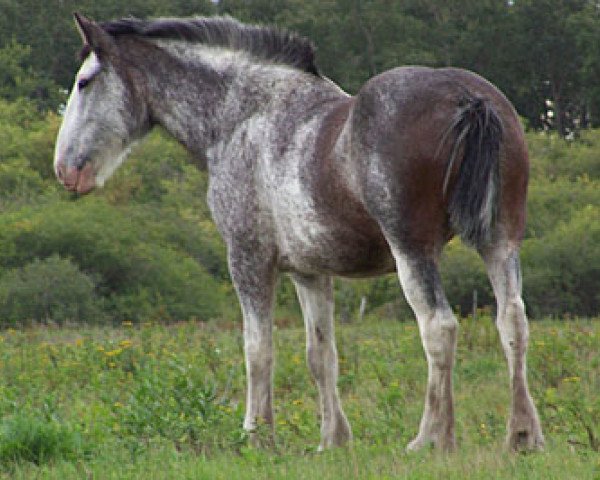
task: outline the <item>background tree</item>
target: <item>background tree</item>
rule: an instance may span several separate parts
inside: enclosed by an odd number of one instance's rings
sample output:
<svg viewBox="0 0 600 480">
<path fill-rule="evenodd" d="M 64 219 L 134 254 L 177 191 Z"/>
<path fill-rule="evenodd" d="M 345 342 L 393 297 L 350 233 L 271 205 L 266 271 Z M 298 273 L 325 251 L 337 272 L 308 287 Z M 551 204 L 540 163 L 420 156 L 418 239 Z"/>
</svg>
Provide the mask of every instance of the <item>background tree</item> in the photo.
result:
<svg viewBox="0 0 600 480">
<path fill-rule="evenodd" d="M 42 295 L 49 267 L 59 270 L 63 295 L 72 283 L 88 277 L 85 295 L 97 320 L 154 319 L 165 321 L 239 315 L 228 277 L 224 248 L 205 204 L 207 176 L 194 168 L 182 148 L 156 130 L 101 191 L 73 204 L 72 197 L 57 186 L 51 164 L 61 108 L 77 67 L 80 39 L 70 14 L 76 9 L 98 20 L 130 15 L 161 16 L 227 14 L 251 23 L 272 24 L 299 32 L 315 42 L 320 70 L 353 94 L 372 76 L 397 65 L 457 66 L 474 70 L 498 85 L 515 104 L 530 131 L 527 137 L 532 164 L 528 211 L 529 218 L 523 250 L 525 300 L 532 315 L 593 315 L 600 310 L 600 256 L 598 236 L 600 191 L 600 132 L 588 128 L 600 125 L 600 8 L 598 2 L 583 0 L 399 0 L 222 0 L 216 4 L 208 0 L 132 0 L 126 4 L 112 0 L 0 0 L 0 289 L 5 297 Z M 480 306 L 493 306 L 494 301 L 480 258 L 454 240 L 442 259 L 442 275 L 451 305 L 464 314 L 471 311 L 473 292 L 476 288 Z M 412 316 L 393 275 L 371 280 L 335 282 L 338 311 L 356 319 L 361 297 L 367 297 L 367 314 L 397 319 Z M 283 319 L 300 315 L 292 284 L 283 281 L 277 297 L 277 315 Z M 35 301 L 25 310 L 13 302 L 9 321 L 25 323 L 38 316 Z M 567 142 L 557 137 L 574 135 L 579 139 Z M 58 310 L 49 317 L 72 316 Z M 20 289 L 11 289 L 17 278 Z M 550 134 L 535 133 L 542 128 Z"/>
</svg>

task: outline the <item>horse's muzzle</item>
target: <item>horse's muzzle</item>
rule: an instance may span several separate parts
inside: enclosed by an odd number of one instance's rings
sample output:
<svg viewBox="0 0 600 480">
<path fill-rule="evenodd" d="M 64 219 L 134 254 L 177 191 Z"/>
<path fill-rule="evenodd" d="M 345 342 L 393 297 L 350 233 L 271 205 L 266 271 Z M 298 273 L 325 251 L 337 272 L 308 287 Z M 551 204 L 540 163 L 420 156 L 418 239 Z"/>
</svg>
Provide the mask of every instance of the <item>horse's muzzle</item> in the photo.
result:
<svg viewBox="0 0 600 480">
<path fill-rule="evenodd" d="M 57 178 L 67 190 L 81 194 L 85 194 L 94 189 L 96 185 L 94 172 L 90 161 L 83 164 L 82 168 L 67 166 L 62 162 L 59 161 L 56 165 L 55 169 Z"/>
</svg>

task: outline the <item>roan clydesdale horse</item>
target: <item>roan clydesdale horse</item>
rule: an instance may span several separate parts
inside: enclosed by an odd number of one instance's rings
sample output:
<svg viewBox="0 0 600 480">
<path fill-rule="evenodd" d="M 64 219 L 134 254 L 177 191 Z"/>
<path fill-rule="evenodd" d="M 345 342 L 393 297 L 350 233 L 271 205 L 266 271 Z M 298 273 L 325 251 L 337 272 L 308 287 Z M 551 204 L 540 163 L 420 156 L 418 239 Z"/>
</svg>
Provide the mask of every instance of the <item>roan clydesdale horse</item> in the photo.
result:
<svg viewBox="0 0 600 480">
<path fill-rule="evenodd" d="M 320 392 L 321 448 L 343 444 L 352 438 L 336 387 L 338 364 L 334 337 L 332 275 L 359 277 L 397 271 L 400 283 L 417 319 L 428 364 L 427 393 L 418 435 L 407 447 L 412 450 L 431 443 L 444 451 L 455 447 L 452 378 L 458 324 L 445 297 L 438 272 L 438 261 L 442 248 L 455 233 L 479 252 L 487 267 L 497 301 L 497 325 L 508 363 L 513 402 L 508 427 L 508 445 L 514 449 L 540 449 L 544 442 L 538 416 L 528 390 L 526 375 L 527 322 L 522 298 L 518 249 L 524 231 L 528 157 L 521 126 L 513 107 L 495 87 L 477 75 L 460 69 L 408 67 L 388 71 L 370 80 L 352 97 L 319 73 L 314 63 L 312 46 L 307 40 L 275 29 L 244 25 L 230 18 L 162 19 L 147 21 L 130 18 L 100 24 L 75 15 L 84 41 L 83 62 L 67 105 L 56 146 L 55 173 L 67 189 L 83 194 L 103 184 L 124 159 L 131 144 L 145 136 L 156 124 L 162 126 L 195 156 L 209 174 L 208 204 L 227 246 L 229 267 L 242 309 L 248 389 L 244 427 L 251 432 L 260 420 L 272 425 L 272 303 L 278 273 L 288 271 L 295 285 L 306 323 L 308 364 Z"/>
</svg>

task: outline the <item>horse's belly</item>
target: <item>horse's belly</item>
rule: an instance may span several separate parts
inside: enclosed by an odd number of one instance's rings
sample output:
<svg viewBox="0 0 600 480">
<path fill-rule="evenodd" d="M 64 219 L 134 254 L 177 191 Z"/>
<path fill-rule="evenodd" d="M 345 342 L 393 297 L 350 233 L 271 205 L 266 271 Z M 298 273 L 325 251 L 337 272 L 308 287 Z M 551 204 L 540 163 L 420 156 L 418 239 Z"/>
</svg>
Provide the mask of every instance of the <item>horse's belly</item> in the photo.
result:
<svg viewBox="0 0 600 480">
<path fill-rule="evenodd" d="M 355 228 L 343 223 L 329 224 L 305 221 L 291 222 L 279 231 L 280 267 L 285 270 L 307 273 L 328 274 L 353 277 L 370 276 L 391 272 L 395 269 L 394 261 L 386 241 L 380 231 L 367 221 Z"/>
</svg>

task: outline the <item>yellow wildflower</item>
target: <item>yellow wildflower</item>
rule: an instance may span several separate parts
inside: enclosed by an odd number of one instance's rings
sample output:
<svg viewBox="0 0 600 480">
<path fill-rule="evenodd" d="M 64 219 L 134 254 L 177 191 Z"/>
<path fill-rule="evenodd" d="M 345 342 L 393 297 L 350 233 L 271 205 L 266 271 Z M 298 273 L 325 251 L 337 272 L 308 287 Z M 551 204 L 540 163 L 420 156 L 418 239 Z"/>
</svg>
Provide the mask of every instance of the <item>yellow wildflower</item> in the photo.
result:
<svg viewBox="0 0 600 480">
<path fill-rule="evenodd" d="M 109 357 L 113 357 L 117 356 L 123 352 L 122 348 L 118 348 L 113 350 L 105 352 L 105 356 Z"/>
</svg>

